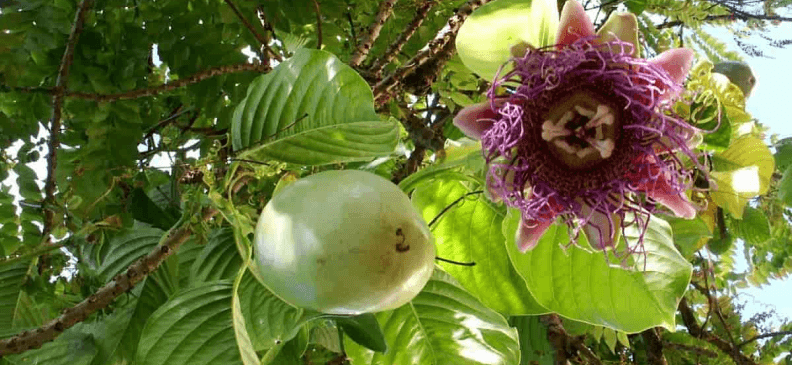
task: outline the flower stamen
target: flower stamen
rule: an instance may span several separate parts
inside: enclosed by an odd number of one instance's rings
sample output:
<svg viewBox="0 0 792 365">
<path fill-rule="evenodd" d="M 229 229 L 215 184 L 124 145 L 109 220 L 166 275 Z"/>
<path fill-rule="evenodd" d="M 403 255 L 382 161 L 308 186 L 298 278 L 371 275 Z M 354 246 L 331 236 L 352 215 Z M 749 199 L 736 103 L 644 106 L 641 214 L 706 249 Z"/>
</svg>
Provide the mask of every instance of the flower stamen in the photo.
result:
<svg viewBox="0 0 792 365">
<path fill-rule="evenodd" d="M 583 92 L 578 92 L 568 99 L 557 108 L 551 110 L 542 125 L 541 139 L 546 141 L 559 159 L 571 168 L 578 169 L 588 167 L 610 157 L 616 146 L 616 123 L 617 119 L 612 107 L 600 102 L 587 93 Z M 560 115 L 557 119 L 552 117 Z"/>
</svg>

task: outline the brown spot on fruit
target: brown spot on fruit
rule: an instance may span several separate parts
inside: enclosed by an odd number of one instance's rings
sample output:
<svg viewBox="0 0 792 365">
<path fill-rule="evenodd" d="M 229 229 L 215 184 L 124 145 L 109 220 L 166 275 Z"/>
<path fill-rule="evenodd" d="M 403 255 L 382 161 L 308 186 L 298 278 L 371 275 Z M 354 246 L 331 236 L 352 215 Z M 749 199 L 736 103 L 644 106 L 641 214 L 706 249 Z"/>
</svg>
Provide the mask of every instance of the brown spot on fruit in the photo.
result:
<svg viewBox="0 0 792 365">
<path fill-rule="evenodd" d="M 396 229 L 396 236 L 401 237 L 402 241 L 396 245 L 396 248 L 397 252 L 405 252 L 409 250 L 410 248 L 409 244 L 405 244 L 406 238 L 401 228 Z"/>
</svg>

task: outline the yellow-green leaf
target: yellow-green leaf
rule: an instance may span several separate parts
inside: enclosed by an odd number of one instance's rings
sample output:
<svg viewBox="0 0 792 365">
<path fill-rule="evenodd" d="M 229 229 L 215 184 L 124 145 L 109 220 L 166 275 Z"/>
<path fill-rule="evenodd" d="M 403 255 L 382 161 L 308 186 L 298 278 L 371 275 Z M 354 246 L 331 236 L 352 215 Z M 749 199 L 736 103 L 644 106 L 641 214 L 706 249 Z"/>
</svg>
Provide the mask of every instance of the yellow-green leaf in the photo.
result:
<svg viewBox="0 0 792 365">
<path fill-rule="evenodd" d="M 512 56 L 509 50 L 516 45 L 526 43 L 538 48 L 553 44 L 555 40 L 555 34 L 558 27 L 559 17 L 556 1 L 544 0 L 499 0 L 487 4 L 473 12 L 460 29 L 456 41 L 456 47 L 461 59 L 466 66 L 483 78 L 492 80 L 501 66 Z"/>
<path fill-rule="evenodd" d="M 608 348 L 612 351 L 611 352 L 615 353 L 615 349 L 617 342 L 617 334 L 615 330 L 608 328 L 604 328 L 603 331 L 603 339 Z"/>
<path fill-rule="evenodd" d="M 742 219 L 743 211 L 749 199 L 767 192 L 771 176 L 774 170 L 774 159 L 769 149 L 762 140 L 752 136 L 744 136 L 737 140 L 726 150 L 713 156 L 713 170 L 710 175 L 718 187 L 711 194 L 712 200 L 718 205 L 725 209 L 736 218 Z"/>
</svg>

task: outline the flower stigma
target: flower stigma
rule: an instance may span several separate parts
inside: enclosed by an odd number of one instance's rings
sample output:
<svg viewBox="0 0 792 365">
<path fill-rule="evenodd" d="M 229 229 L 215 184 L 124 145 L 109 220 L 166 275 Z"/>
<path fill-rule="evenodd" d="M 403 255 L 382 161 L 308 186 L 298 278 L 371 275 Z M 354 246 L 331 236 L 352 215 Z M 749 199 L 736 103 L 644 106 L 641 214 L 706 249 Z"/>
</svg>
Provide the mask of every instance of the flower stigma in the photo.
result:
<svg viewBox="0 0 792 365">
<path fill-rule="evenodd" d="M 619 125 L 617 125 L 618 120 L 614 109 L 606 104 L 583 92 L 579 92 L 551 109 L 542 125 L 542 133 L 541 137 L 548 145 L 557 158 L 571 168 L 578 169 L 593 165 L 610 157 L 613 153 Z"/>
</svg>

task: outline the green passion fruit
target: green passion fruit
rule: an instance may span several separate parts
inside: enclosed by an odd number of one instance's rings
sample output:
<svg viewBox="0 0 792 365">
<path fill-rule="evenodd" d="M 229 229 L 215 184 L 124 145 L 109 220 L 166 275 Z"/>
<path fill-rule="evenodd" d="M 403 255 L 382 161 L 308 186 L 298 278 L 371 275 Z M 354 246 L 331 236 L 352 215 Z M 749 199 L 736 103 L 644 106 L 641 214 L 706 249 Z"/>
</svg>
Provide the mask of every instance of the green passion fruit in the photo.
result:
<svg viewBox="0 0 792 365">
<path fill-rule="evenodd" d="M 752 71 L 752 69 L 747 63 L 736 61 L 726 61 L 714 65 L 712 72 L 723 74 L 734 84 L 740 88 L 746 99 L 751 95 L 752 90 L 756 84 L 756 79 Z"/>
<path fill-rule="evenodd" d="M 261 214 L 255 232 L 255 254 L 264 283 L 272 292 L 289 304 L 331 314 L 356 314 L 381 311 L 397 308 L 412 300 L 430 279 L 434 266 L 435 249 L 428 227 L 412 205 L 406 194 L 390 181 L 368 172 L 353 170 L 337 170 L 322 172 L 296 181 L 280 190 L 268 203 Z"/>
</svg>

